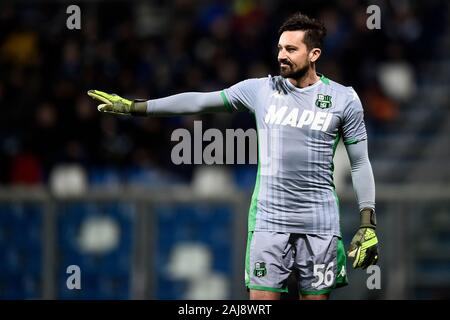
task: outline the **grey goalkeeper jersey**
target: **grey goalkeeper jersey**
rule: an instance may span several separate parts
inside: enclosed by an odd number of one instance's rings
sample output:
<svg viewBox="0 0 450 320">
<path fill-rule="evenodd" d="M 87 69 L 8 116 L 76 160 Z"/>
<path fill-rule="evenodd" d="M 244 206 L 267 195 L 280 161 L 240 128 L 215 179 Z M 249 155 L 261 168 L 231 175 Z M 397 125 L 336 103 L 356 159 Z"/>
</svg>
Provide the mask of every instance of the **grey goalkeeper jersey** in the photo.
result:
<svg viewBox="0 0 450 320">
<path fill-rule="evenodd" d="M 287 90 L 287 94 L 280 93 L 271 87 L 270 78 L 250 79 L 238 83 L 222 91 L 222 97 L 230 110 L 248 110 L 254 114 L 258 130 L 259 160 L 257 177 L 249 214 L 249 231 L 260 231 L 264 230 L 295 233 L 322 234 L 332 234 L 340 236 L 338 200 L 334 190 L 333 177 L 333 158 L 336 146 L 341 135 L 345 144 L 352 144 L 367 139 L 363 116 L 363 108 L 355 91 L 350 87 L 345 87 L 322 76 L 320 80 L 309 87 L 297 88 L 286 79 L 282 80 L 283 87 Z"/>
</svg>

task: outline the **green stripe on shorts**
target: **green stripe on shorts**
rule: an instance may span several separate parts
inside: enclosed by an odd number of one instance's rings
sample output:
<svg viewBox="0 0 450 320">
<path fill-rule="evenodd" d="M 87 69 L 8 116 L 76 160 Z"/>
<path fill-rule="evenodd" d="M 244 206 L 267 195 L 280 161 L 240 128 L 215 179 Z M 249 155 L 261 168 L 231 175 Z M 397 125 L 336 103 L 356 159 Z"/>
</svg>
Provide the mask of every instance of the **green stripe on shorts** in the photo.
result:
<svg viewBox="0 0 450 320">
<path fill-rule="evenodd" d="M 288 292 L 288 288 L 275 288 L 262 286 L 254 285 L 248 285 L 247 287 L 250 289 L 258 290 L 262 291 L 266 291 L 282 293 L 286 293 Z"/>
<path fill-rule="evenodd" d="M 337 273 L 336 277 L 335 286 L 337 288 L 342 287 L 348 285 L 348 281 L 346 269 L 346 254 L 342 239 L 338 239 L 337 248 Z"/>
<path fill-rule="evenodd" d="M 253 236 L 253 232 L 251 230 L 249 233 L 248 231 L 247 245 L 246 249 L 245 268 L 245 283 L 246 287 L 248 287 L 250 283 L 250 247 Z"/>
<path fill-rule="evenodd" d="M 324 290 L 310 291 L 301 291 L 299 292 L 303 295 L 319 295 L 328 294 L 333 290 L 331 289 L 322 289 Z"/>
</svg>

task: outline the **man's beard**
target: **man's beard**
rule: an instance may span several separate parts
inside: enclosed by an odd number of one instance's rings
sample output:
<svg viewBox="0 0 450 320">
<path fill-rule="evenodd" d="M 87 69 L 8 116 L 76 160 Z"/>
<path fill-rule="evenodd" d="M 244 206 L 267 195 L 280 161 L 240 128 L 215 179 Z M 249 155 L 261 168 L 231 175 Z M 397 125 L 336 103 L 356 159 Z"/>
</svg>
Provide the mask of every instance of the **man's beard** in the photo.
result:
<svg viewBox="0 0 450 320">
<path fill-rule="evenodd" d="M 310 65 L 308 63 L 299 69 L 295 70 L 292 70 L 292 65 L 288 62 L 283 62 L 289 66 L 289 67 L 282 68 L 280 64 L 280 75 L 284 78 L 288 78 L 299 79 L 303 77 L 308 71 L 310 67 Z"/>
</svg>

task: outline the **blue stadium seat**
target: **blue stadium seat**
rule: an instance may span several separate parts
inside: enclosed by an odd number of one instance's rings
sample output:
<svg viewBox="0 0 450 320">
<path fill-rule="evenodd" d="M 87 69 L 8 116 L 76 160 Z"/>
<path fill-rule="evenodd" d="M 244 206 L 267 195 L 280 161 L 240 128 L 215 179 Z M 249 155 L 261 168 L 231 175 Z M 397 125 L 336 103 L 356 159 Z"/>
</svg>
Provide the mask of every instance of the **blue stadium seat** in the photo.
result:
<svg viewBox="0 0 450 320">
<path fill-rule="evenodd" d="M 116 188 L 123 182 L 123 178 L 119 170 L 112 168 L 94 168 L 89 171 L 89 183 L 93 188 L 97 187 Z"/>
<path fill-rule="evenodd" d="M 130 185 L 139 186 L 145 186 L 149 187 L 156 186 L 160 186 L 166 184 L 166 182 L 163 178 L 158 170 L 149 168 L 144 169 L 138 168 L 133 168 L 126 171 L 125 175 L 126 183 Z"/>
<path fill-rule="evenodd" d="M 36 299 L 41 297 L 42 245 L 42 220 L 43 210 L 39 204 L 2 203 L 0 209 L 0 298 L 15 299 Z"/>
<path fill-rule="evenodd" d="M 256 179 L 257 167 L 256 165 L 238 165 L 240 166 L 236 166 L 233 170 L 234 180 L 235 184 L 239 189 L 249 191 L 253 189 L 255 184 Z"/>
<path fill-rule="evenodd" d="M 133 231 L 135 212 L 135 207 L 129 204 L 114 203 L 100 204 L 86 204 L 66 205 L 58 216 L 58 224 L 60 228 L 58 235 L 58 240 L 60 256 L 59 267 L 60 281 L 64 281 L 64 285 L 60 284 L 58 296 L 64 299 L 122 299 L 129 298 L 129 290 L 124 290 L 131 286 L 131 275 L 133 240 Z M 98 253 L 83 252 L 78 243 L 80 228 L 84 220 L 94 216 L 106 216 L 114 220 L 120 228 L 120 239 L 117 247 L 110 252 Z M 65 282 L 67 276 L 65 268 L 71 264 L 77 265 L 81 268 L 82 292 L 66 289 Z M 112 279 L 121 279 L 116 281 Z"/>
<path fill-rule="evenodd" d="M 156 212 L 157 216 L 158 230 L 157 249 L 155 253 L 154 263 L 154 267 L 157 272 L 157 288 L 156 295 L 158 299 L 183 299 L 187 284 L 185 281 L 178 281 L 171 279 L 167 270 L 173 248 L 177 245 L 183 242 L 196 242 L 206 246 L 211 250 L 213 260 L 212 263 L 212 272 L 218 272 L 230 276 L 232 270 L 231 245 L 230 241 L 232 228 L 232 214 L 231 208 L 227 205 L 192 205 L 162 206 L 157 208 Z"/>
<path fill-rule="evenodd" d="M 98 274 L 87 271 L 81 271 L 81 276 L 80 280 L 81 288 L 80 290 L 76 289 L 68 289 L 67 284 L 67 280 L 69 276 L 64 269 L 64 272 L 60 272 L 57 283 L 58 283 L 58 299 L 98 299 L 98 293 L 96 289 L 98 286 Z"/>
<path fill-rule="evenodd" d="M 129 275 L 125 274 L 121 274 L 123 275 L 109 276 L 100 275 L 98 280 L 99 292 L 100 296 L 104 299 L 130 299 L 131 287 L 130 282 Z"/>
</svg>

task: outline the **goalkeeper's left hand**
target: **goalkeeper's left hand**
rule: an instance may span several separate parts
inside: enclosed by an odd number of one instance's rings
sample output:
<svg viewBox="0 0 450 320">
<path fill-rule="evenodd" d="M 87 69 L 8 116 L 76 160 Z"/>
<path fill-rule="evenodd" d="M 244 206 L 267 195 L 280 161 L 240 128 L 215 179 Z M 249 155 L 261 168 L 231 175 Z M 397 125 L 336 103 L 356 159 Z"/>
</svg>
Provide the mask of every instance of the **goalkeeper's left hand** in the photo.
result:
<svg viewBox="0 0 450 320">
<path fill-rule="evenodd" d="M 373 209 L 363 209 L 361 212 L 361 226 L 353 238 L 348 251 L 348 257 L 354 258 L 353 264 L 353 268 L 359 268 L 366 269 L 368 266 L 376 264 L 378 260 L 378 240 L 375 232 L 376 222 L 375 213 Z"/>
<path fill-rule="evenodd" d="M 146 115 L 146 105 L 145 100 L 136 99 L 132 101 L 121 97 L 115 94 L 110 94 L 97 90 L 89 90 L 88 95 L 94 99 L 104 103 L 98 105 L 97 109 L 101 112 L 116 114 L 127 115 Z"/>
</svg>

